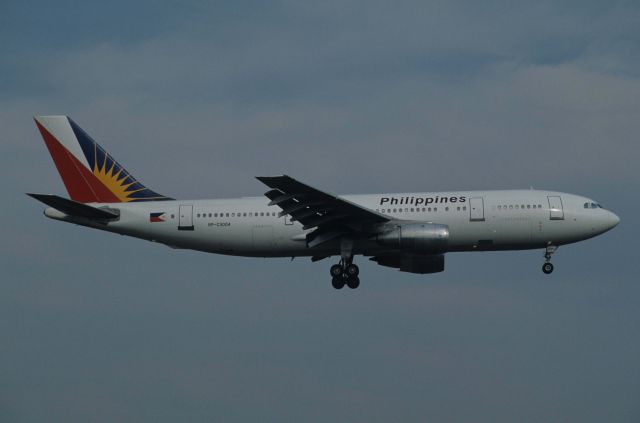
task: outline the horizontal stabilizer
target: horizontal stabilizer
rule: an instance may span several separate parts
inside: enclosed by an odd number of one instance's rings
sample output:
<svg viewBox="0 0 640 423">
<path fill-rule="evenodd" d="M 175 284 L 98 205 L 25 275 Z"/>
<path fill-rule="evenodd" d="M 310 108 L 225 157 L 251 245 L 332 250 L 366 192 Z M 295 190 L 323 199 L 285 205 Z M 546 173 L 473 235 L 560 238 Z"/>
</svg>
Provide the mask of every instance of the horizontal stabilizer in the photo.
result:
<svg viewBox="0 0 640 423">
<path fill-rule="evenodd" d="M 55 195 L 26 193 L 31 197 L 59 211 L 71 216 L 103 220 L 109 220 L 118 218 L 119 214 L 116 212 L 94 207 L 78 202 Z"/>
</svg>

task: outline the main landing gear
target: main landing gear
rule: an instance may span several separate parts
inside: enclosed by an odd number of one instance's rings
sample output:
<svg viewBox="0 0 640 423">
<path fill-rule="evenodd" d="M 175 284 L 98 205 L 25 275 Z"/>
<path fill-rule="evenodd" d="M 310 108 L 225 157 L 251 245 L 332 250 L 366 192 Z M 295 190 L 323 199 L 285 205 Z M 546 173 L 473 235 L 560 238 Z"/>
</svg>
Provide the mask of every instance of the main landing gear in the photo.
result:
<svg viewBox="0 0 640 423">
<path fill-rule="evenodd" d="M 343 260 L 338 264 L 331 266 L 330 271 L 332 278 L 332 286 L 336 289 L 342 289 L 345 285 L 352 289 L 356 289 L 360 285 L 359 274 L 359 270 L 358 266 L 352 263 L 348 264 Z"/>
<path fill-rule="evenodd" d="M 356 289 L 360 284 L 359 273 L 359 269 L 357 265 L 353 264 L 353 240 L 344 237 L 341 241 L 341 259 L 339 263 L 331 266 L 330 271 L 332 278 L 332 286 L 336 289 L 341 289 L 346 285 L 352 289 Z"/>
<path fill-rule="evenodd" d="M 542 271 L 546 274 L 550 274 L 553 272 L 554 268 L 553 264 L 550 262 L 552 254 L 556 251 L 558 247 L 556 246 L 550 245 L 546 247 L 545 254 L 544 253 L 545 262 L 542 267 Z"/>
</svg>

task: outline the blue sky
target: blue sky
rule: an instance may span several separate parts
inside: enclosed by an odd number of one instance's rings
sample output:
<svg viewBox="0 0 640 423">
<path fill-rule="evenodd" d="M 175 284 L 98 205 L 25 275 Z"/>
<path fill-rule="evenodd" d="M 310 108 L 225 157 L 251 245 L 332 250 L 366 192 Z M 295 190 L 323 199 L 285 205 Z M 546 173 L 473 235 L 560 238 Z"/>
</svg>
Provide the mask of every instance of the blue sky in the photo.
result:
<svg viewBox="0 0 640 423">
<path fill-rule="evenodd" d="M 346 420 L 353 421 L 637 421 L 640 417 L 640 354 L 635 211 L 637 207 L 640 118 L 640 8 L 633 2 L 371 2 L 91 2 L 8 2 L 0 6 L 0 153 L 5 176 L 0 183 L 6 225 L 0 241 L 3 281 L 0 285 L 0 421 Z M 254 175 L 286 173 L 332 192 L 345 193 L 538 187 L 591 196 L 618 214 L 623 222 L 613 231 L 595 239 L 560 249 L 554 258 L 556 270 L 551 278 L 541 274 L 542 251 L 448 255 L 445 273 L 425 276 L 403 274 L 360 260 L 363 285 L 355 292 L 336 292 L 329 286 L 328 261 L 253 260 L 181 251 L 50 221 L 24 192 L 65 192 L 31 118 L 34 114 L 68 114 L 151 189 L 180 198 L 256 196 L 265 191 Z"/>
</svg>

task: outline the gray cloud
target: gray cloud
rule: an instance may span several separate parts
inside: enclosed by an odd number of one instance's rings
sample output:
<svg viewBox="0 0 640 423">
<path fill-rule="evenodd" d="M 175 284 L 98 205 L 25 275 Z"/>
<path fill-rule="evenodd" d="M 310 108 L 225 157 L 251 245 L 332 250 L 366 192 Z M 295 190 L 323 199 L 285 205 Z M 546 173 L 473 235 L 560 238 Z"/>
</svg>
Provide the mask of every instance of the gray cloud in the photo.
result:
<svg viewBox="0 0 640 423">
<path fill-rule="evenodd" d="M 635 235 L 639 117 L 638 7 L 633 3 L 544 2 L 516 5 L 499 2 L 365 2 L 243 2 L 162 6 L 153 4 L 88 7 L 8 4 L 1 16 L 0 110 L 3 208 L 7 223 L 0 241 L 5 276 L 0 293 L 0 328 L 6 341 L 1 345 L 0 419 L 11 421 L 70 421 L 281 420 L 538 421 L 635 421 L 640 416 L 637 330 Z M 540 252 L 449 255 L 446 273 L 426 277 L 402 274 L 362 262 L 363 286 L 356 293 L 332 292 L 324 262 L 242 259 L 185 252 L 45 220 L 25 191 L 65 192 L 30 118 L 37 114 L 69 114 L 138 177 L 158 191 L 183 198 L 260 195 L 264 190 L 253 175 L 288 173 L 337 193 L 541 186 L 593 196 L 622 216 L 621 227 L 598 239 L 560 249 L 553 281 L 539 275 Z"/>
</svg>

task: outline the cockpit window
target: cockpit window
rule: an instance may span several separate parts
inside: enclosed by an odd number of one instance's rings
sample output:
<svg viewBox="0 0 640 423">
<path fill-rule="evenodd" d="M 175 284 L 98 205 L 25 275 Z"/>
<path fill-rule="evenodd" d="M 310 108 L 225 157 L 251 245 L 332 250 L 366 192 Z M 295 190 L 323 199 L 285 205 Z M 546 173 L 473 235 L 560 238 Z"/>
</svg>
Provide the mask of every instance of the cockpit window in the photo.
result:
<svg viewBox="0 0 640 423">
<path fill-rule="evenodd" d="M 587 202 L 582 206 L 586 209 L 590 209 L 589 208 L 593 209 L 600 208 L 604 208 L 598 203 L 591 202 Z"/>
</svg>

